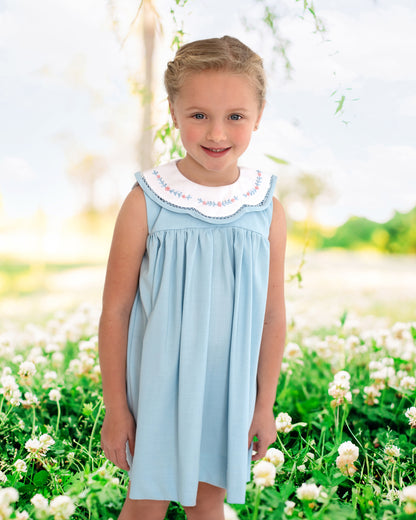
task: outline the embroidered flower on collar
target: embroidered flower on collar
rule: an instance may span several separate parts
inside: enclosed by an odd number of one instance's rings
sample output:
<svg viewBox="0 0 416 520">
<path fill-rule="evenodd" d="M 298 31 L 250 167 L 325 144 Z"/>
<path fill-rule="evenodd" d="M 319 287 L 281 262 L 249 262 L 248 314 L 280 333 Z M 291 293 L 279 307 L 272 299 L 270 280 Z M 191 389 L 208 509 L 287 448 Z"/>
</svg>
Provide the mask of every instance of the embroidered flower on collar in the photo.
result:
<svg viewBox="0 0 416 520">
<path fill-rule="evenodd" d="M 176 209 L 193 210 L 207 217 L 216 218 L 226 218 L 235 214 L 244 207 L 258 207 L 263 205 L 269 200 L 274 183 L 272 181 L 273 176 L 260 171 L 240 167 L 240 175 L 237 181 L 232 184 L 224 186 L 206 186 L 195 183 L 186 178 L 177 168 L 176 160 L 156 168 L 136 175 L 137 178 L 142 180 L 154 195 L 160 200 Z"/>
</svg>

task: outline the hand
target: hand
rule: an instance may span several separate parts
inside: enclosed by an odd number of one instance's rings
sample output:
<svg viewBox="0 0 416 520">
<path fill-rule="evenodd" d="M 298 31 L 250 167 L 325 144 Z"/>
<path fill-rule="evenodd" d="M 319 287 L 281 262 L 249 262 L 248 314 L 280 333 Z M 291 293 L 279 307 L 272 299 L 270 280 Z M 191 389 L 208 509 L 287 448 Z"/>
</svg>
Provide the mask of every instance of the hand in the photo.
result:
<svg viewBox="0 0 416 520">
<path fill-rule="evenodd" d="M 127 461 L 126 450 L 126 443 L 128 442 L 130 453 L 134 455 L 136 424 L 133 416 L 129 410 L 113 412 L 106 412 L 101 432 L 101 447 L 105 454 L 106 458 L 112 462 L 121 469 L 128 471 L 130 468 Z"/>
<path fill-rule="evenodd" d="M 256 436 L 258 440 L 253 443 L 253 449 L 256 453 L 252 457 L 253 461 L 262 459 L 265 455 L 268 448 L 276 439 L 276 431 L 275 420 L 272 409 L 271 410 L 255 409 L 250 429 L 249 431 L 248 446 L 250 446 L 253 441 L 254 436 Z"/>
</svg>

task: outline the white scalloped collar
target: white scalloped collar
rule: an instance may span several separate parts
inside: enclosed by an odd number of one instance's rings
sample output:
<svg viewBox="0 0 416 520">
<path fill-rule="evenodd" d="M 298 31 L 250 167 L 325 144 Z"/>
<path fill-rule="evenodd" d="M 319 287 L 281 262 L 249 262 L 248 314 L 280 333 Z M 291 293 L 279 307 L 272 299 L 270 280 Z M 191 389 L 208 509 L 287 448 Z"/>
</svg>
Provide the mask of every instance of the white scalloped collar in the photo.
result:
<svg viewBox="0 0 416 520">
<path fill-rule="evenodd" d="M 257 170 L 241 167 L 239 178 L 233 184 L 222 186 L 206 186 L 195 183 L 184 176 L 179 170 L 175 160 L 152 169 L 136 174 L 136 179 L 144 181 L 148 188 L 162 201 L 178 209 L 193 210 L 209 218 L 226 218 L 235 214 L 245 207 L 263 207 L 273 194 L 272 189 L 274 184 L 272 181 L 273 175 Z"/>
</svg>

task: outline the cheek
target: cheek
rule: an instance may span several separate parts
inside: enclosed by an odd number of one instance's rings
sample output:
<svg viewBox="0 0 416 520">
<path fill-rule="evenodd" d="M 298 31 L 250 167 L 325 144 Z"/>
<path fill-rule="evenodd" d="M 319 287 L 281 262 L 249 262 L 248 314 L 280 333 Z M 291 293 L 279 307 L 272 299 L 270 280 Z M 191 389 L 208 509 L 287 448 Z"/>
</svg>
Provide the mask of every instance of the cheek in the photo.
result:
<svg viewBox="0 0 416 520">
<path fill-rule="evenodd" d="M 248 127 L 242 127 L 235 130 L 233 137 L 235 141 L 243 145 L 246 144 L 247 146 L 251 139 L 253 131 L 251 127 L 247 126 Z"/>
<path fill-rule="evenodd" d="M 180 129 L 181 138 L 183 143 L 190 143 L 197 142 L 201 137 L 201 131 L 196 128 L 197 127 L 184 125 Z"/>
</svg>

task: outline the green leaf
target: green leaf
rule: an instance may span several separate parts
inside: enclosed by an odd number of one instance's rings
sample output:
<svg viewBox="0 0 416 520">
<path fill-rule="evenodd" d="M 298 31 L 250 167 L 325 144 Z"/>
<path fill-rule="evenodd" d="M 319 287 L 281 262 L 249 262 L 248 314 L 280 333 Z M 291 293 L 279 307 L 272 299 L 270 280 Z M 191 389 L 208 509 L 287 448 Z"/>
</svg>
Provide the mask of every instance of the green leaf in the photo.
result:
<svg viewBox="0 0 416 520">
<path fill-rule="evenodd" d="M 335 110 L 335 115 L 341 111 L 343 107 L 345 99 L 345 95 L 343 95 L 340 100 L 337 101 L 338 105 L 336 111 Z"/>
<path fill-rule="evenodd" d="M 44 487 L 49 478 L 49 475 L 47 471 L 46 470 L 42 470 L 35 474 L 33 481 L 37 488 L 38 487 Z"/>
<path fill-rule="evenodd" d="M 276 157 L 272 155 L 266 154 L 266 157 L 279 164 L 283 164 L 286 165 L 290 164 L 289 162 L 281 158 Z"/>
</svg>

